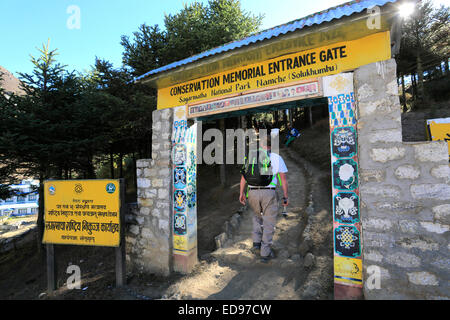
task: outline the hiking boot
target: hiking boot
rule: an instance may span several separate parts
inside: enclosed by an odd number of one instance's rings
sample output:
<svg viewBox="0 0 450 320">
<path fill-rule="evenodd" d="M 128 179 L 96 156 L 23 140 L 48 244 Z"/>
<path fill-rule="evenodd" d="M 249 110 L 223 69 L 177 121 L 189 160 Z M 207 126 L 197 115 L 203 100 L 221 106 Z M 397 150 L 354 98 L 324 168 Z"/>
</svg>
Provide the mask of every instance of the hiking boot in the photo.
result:
<svg viewBox="0 0 450 320">
<path fill-rule="evenodd" d="M 252 253 L 258 256 L 260 255 L 261 244 L 259 243 L 253 243 L 253 247 L 250 250 Z"/>
<path fill-rule="evenodd" d="M 261 256 L 260 262 L 261 261 L 263 263 L 267 263 L 271 260 L 275 258 L 275 254 L 274 254 L 273 250 L 271 250 L 269 255 L 267 256 Z"/>
</svg>

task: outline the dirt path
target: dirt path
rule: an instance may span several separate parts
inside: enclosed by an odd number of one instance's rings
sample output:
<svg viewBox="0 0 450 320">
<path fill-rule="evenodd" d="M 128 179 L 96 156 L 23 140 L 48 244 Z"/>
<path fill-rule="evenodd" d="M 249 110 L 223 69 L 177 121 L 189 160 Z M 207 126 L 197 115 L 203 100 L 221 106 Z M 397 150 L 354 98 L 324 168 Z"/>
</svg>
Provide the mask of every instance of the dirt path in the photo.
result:
<svg viewBox="0 0 450 320">
<path fill-rule="evenodd" d="M 281 153 L 289 170 L 288 176 L 290 204 L 288 208 L 288 218 L 278 217 L 273 245 L 277 257 L 266 265 L 249 251 L 252 245 L 251 234 L 252 225 L 251 220 L 252 213 L 250 208 L 242 213 L 239 227 L 232 240 L 225 246 L 213 252 L 197 266 L 193 273 L 183 277 L 168 288 L 163 295 L 163 299 L 248 299 L 252 300 L 263 299 L 333 299 L 332 254 L 330 199 L 330 194 L 326 191 L 329 184 L 326 174 L 319 171 L 312 165 L 297 157 L 295 151 L 283 149 Z"/>
<path fill-rule="evenodd" d="M 298 150 L 293 149 L 282 149 L 281 154 L 285 160 L 289 171 L 288 175 L 290 204 L 288 208 L 288 218 L 278 217 L 273 246 L 277 254 L 276 258 L 268 264 L 263 264 L 249 251 L 252 245 L 251 234 L 251 210 L 242 211 L 240 222 L 231 239 L 220 249 L 214 251 L 214 236 L 218 235 L 225 221 L 233 216 L 240 206 L 238 202 L 238 186 L 232 178 L 239 178 L 238 173 L 230 170 L 230 185 L 228 189 L 206 187 L 204 194 L 213 199 L 222 199 L 213 205 L 199 206 L 199 245 L 200 261 L 193 273 L 185 276 L 175 273 L 168 277 L 161 277 L 154 275 L 130 275 L 127 286 L 121 289 L 114 288 L 114 253 L 111 248 L 66 246 L 56 246 L 58 261 L 58 290 L 52 299 L 232 299 L 333 299 L 333 289 L 331 191 L 330 174 L 298 157 Z M 46 282 L 45 259 L 36 253 L 33 241 L 25 247 L 0 256 L 0 299 L 50 299 L 41 293 L 46 290 Z M 73 263 L 80 265 L 83 272 L 82 290 L 68 290 L 63 282 L 67 279 L 66 268 Z M 206 171 L 204 179 L 215 172 Z"/>
</svg>

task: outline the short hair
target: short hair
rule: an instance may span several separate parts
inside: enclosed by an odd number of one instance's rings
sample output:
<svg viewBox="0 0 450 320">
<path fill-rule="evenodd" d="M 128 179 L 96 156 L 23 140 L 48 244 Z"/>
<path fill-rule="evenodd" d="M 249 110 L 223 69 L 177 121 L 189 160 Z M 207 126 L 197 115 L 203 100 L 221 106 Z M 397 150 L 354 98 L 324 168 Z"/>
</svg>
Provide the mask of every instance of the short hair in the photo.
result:
<svg viewBox="0 0 450 320">
<path fill-rule="evenodd" d="M 267 147 L 271 147 L 271 136 L 269 135 L 264 138 L 266 139 L 260 139 L 261 146 L 262 145 L 263 145 Z"/>
</svg>

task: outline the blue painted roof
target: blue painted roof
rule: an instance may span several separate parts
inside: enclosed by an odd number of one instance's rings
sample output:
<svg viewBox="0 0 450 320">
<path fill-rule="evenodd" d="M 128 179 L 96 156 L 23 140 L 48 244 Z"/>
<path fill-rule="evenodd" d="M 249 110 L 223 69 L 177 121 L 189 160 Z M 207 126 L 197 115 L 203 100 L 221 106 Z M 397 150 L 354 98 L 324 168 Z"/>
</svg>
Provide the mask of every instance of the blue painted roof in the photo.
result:
<svg viewBox="0 0 450 320">
<path fill-rule="evenodd" d="M 388 3 L 392 3 L 399 0 L 356 0 L 334 7 L 328 9 L 287 23 L 252 35 L 243 39 L 231 42 L 219 47 L 208 50 L 201 53 L 150 71 L 136 78 L 135 81 L 149 76 L 185 65 L 207 57 L 232 50 L 281 35 L 314 25 L 318 25 L 325 22 L 328 22 L 334 19 L 339 19 L 345 16 L 349 16 L 375 6 L 382 6 Z"/>
</svg>

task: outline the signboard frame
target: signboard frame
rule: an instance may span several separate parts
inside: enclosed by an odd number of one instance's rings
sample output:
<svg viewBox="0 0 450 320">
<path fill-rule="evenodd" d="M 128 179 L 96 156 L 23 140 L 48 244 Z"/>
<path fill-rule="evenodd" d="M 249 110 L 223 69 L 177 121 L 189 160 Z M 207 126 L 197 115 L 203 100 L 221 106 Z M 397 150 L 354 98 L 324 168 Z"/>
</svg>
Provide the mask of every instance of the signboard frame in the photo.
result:
<svg viewBox="0 0 450 320">
<path fill-rule="evenodd" d="M 226 96 L 220 99 L 211 99 L 198 103 L 194 103 L 186 105 L 186 114 L 188 119 L 235 111 L 240 110 L 250 109 L 263 106 L 300 100 L 319 97 L 323 97 L 323 87 L 321 78 L 310 78 L 312 79 L 301 80 L 296 82 L 273 86 L 274 87 L 252 90 L 250 90 L 243 93 L 239 93 Z M 316 92 L 302 93 L 298 95 L 289 95 L 264 101 L 255 101 L 238 106 L 230 107 L 208 111 L 193 113 L 191 112 L 191 108 L 209 104 L 228 103 L 234 99 L 246 99 L 258 95 L 277 94 L 277 91 L 282 90 L 290 90 L 306 86 L 316 84 Z"/>
<path fill-rule="evenodd" d="M 118 185 L 118 204 L 119 208 L 118 213 L 119 217 L 119 241 L 117 246 L 96 245 L 88 244 L 58 243 L 44 242 L 44 238 L 42 241 L 46 246 L 47 281 L 47 286 L 49 294 L 52 294 L 57 288 L 57 273 L 55 259 L 55 254 L 54 245 L 66 245 L 89 246 L 97 246 L 114 248 L 115 252 L 115 263 L 116 287 L 122 287 L 126 282 L 126 260 L 125 237 L 124 227 L 125 225 L 125 180 L 122 178 L 118 179 L 103 179 L 61 180 L 45 180 L 44 183 L 48 182 L 69 181 L 103 181 L 116 181 Z M 44 194 L 44 212 L 46 213 L 47 207 L 46 209 L 45 192 Z"/>
</svg>

